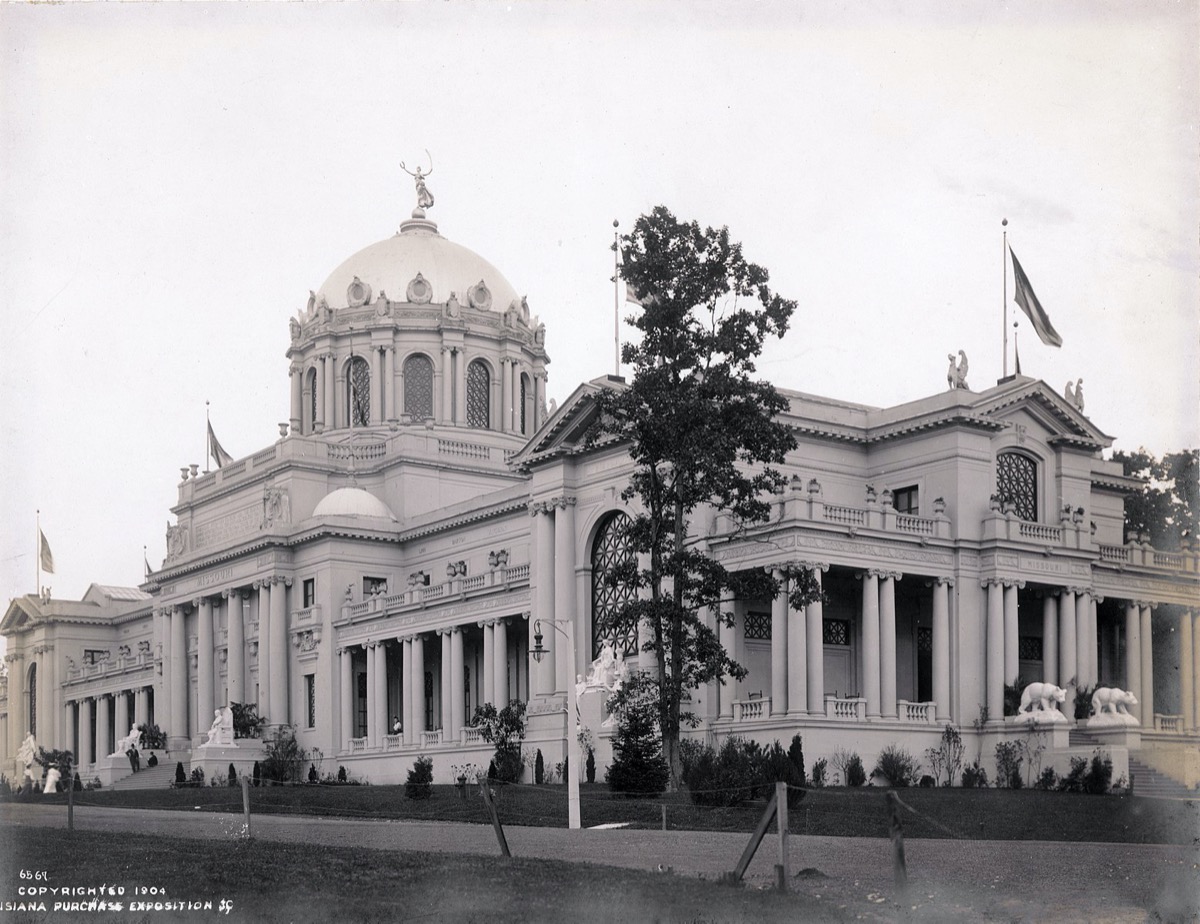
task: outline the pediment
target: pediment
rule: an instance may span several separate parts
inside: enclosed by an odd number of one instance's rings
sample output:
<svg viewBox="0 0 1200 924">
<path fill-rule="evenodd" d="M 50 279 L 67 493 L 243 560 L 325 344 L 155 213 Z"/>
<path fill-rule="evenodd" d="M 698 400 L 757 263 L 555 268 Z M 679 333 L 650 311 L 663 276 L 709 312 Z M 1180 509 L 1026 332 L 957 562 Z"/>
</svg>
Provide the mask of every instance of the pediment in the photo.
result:
<svg viewBox="0 0 1200 924">
<path fill-rule="evenodd" d="M 40 615 L 32 605 L 29 598 L 24 597 L 11 600 L 2 621 L 0 619 L 0 635 L 6 635 L 19 632 L 33 624 Z"/>
<path fill-rule="evenodd" d="M 1040 425 L 1045 431 L 1044 438 L 1049 445 L 1065 446 L 1094 453 L 1112 445 L 1113 438 L 1102 431 L 1079 409 L 1043 381 L 1016 376 L 1012 381 L 1002 383 L 982 393 L 975 405 L 976 411 L 1000 421 L 1012 420 L 1022 411 Z"/>
<path fill-rule="evenodd" d="M 585 449 L 587 434 L 599 413 L 594 398 L 604 388 L 626 388 L 625 381 L 612 375 L 581 384 L 572 393 L 549 417 L 521 451 L 510 460 L 513 465 L 527 468 L 560 456 L 577 454 Z"/>
</svg>

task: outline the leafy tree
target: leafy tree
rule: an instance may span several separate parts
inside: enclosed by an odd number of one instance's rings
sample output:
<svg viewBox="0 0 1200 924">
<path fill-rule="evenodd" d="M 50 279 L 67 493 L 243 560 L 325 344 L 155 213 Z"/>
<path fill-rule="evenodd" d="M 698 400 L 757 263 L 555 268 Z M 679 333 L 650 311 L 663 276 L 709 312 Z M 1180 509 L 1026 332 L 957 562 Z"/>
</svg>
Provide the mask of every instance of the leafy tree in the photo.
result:
<svg viewBox="0 0 1200 924">
<path fill-rule="evenodd" d="M 526 703 L 514 699 L 500 711 L 490 702 L 477 707 L 470 725 L 479 727 L 481 738 L 495 746 L 495 754 L 492 761 L 495 769 L 494 777 L 489 769 L 489 779 L 495 778 L 502 782 L 512 783 L 519 779 L 523 766 L 521 754 L 521 742 L 524 738 Z"/>
<path fill-rule="evenodd" d="M 603 389 L 597 394 L 598 415 L 588 437 L 592 443 L 611 437 L 627 440 L 634 470 L 622 499 L 641 502 L 627 532 L 635 557 L 606 576 L 613 584 L 645 591 L 606 619 L 601 631 L 621 636 L 644 623 L 648 630 L 644 650 L 655 654 L 659 689 L 659 726 L 673 786 L 678 787 L 682 769 L 679 747 L 681 725 L 696 725 L 696 717 L 681 708 L 689 691 L 709 681 L 746 675 L 701 615 L 707 609 L 723 624 L 732 625 L 731 599 L 775 598 L 781 584 L 764 570 L 730 572 L 703 551 L 691 530 L 693 517 L 712 508 L 726 512 L 743 528 L 767 521 L 771 507 L 765 496 L 784 488 L 787 479 L 777 467 L 797 444 L 791 430 L 776 418 L 789 404 L 769 383 L 754 379 L 755 362 L 768 337 L 783 337 L 796 304 L 770 291 L 767 270 L 746 260 L 726 228 L 716 230 L 678 221 L 666 208 L 641 216 L 622 243 L 623 277 L 643 305 L 628 321 L 640 332 L 640 341 L 623 345 L 622 360 L 634 370 L 630 386 Z M 792 606 L 804 606 L 819 596 L 815 580 L 806 569 L 790 574 Z"/>
<path fill-rule="evenodd" d="M 234 702 L 229 704 L 232 712 L 235 738 L 260 738 L 263 728 L 267 721 L 266 717 L 260 717 L 257 712 L 257 705 L 253 703 L 238 703 Z"/>
<path fill-rule="evenodd" d="M 1185 537 L 1194 539 L 1200 526 L 1200 450 L 1195 449 L 1165 454 L 1160 461 L 1142 447 L 1134 452 L 1116 451 L 1111 458 L 1122 464 L 1125 475 L 1145 479 L 1146 483 L 1138 493 L 1127 496 L 1125 500 L 1125 529 L 1127 534 L 1147 534 L 1153 547 L 1168 550 L 1179 549 Z"/>
<path fill-rule="evenodd" d="M 412 767 L 409 771 L 405 787 L 405 794 L 407 798 L 415 800 L 429 799 L 432 794 L 432 758 L 420 754 L 415 760 Z"/>
<path fill-rule="evenodd" d="M 277 783 L 290 782 L 299 782 L 303 762 L 308 762 L 309 756 L 307 750 L 300 746 L 295 733 L 295 727 L 288 725 L 281 725 L 276 730 L 274 737 L 265 743 L 264 751 L 265 757 L 261 769 L 262 777 L 269 781 Z"/>
</svg>

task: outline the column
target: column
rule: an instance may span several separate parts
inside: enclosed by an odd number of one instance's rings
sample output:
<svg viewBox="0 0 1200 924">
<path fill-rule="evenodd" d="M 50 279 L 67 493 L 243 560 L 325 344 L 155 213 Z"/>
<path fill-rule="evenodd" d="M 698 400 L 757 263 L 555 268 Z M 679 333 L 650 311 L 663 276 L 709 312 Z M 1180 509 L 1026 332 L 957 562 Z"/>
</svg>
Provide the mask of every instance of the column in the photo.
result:
<svg viewBox="0 0 1200 924">
<path fill-rule="evenodd" d="M 128 735 L 132 726 L 129 716 L 129 701 L 128 697 L 129 691 L 123 689 L 117 693 L 115 700 L 115 709 L 114 724 L 117 738 L 122 738 Z"/>
<path fill-rule="evenodd" d="M 515 360 L 510 363 L 509 371 L 511 378 L 510 392 L 511 396 L 510 413 L 510 428 L 513 433 L 520 432 L 521 403 L 520 392 L 520 378 L 521 372 L 519 362 Z"/>
<path fill-rule="evenodd" d="M 555 512 L 555 585 L 554 610 L 556 619 L 575 621 L 575 570 L 574 551 L 575 529 L 575 497 L 564 497 L 559 499 Z M 555 692 L 565 691 L 567 683 L 573 683 L 575 672 L 570 653 L 564 644 L 555 646 Z M 547 634 L 554 633 L 552 628 Z"/>
<path fill-rule="evenodd" d="M 493 645 L 494 659 L 493 675 L 494 679 L 494 697 L 493 701 L 499 710 L 509 703 L 508 678 L 508 649 L 506 620 L 502 618 L 495 621 Z"/>
<path fill-rule="evenodd" d="M 287 586 L 290 582 L 283 578 L 277 576 L 273 581 L 270 598 L 271 608 L 270 640 L 271 654 L 271 667 L 270 678 L 272 707 L 275 713 L 272 724 L 286 724 L 290 723 L 289 682 L 289 656 L 287 648 Z"/>
<path fill-rule="evenodd" d="M 1057 651 L 1058 629 L 1058 615 L 1057 600 L 1053 593 L 1046 593 L 1043 597 L 1043 629 L 1042 633 L 1043 647 L 1043 653 L 1042 682 L 1058 685 L 1058 656 Z"/>
<path fill-rule="evenodd" d="M 1090 685 L 1097 685 L 1099 680 L 1099 643 L 1098 620 L 1098 604 L 1103 601 L 1103 597 L 1094 593 L 1089 596 L 1089 610 L 1087 616 L 1087 621 L 1089 638 L 1088 651 L 1088 673 Z"/>
<path fill-rule="evenodd" d="M 381 419 L 392 421 L 398 419 L 395 397 L 395 373 L 394 360 L 395 350 L 394 346 L 388 345 L 383 348 L 384 369 L 383 380 L 381 384 L 380 413 Z"/>
<path fill-rule="evenodd" d="M 383 358 L 381 349 L 370 347 L 372 382 L 369 415 L 369 420 L 372 425 L 378 425 L 385 419 L 383 403 L 384 384 Z"/>
<path fill-rule="evenodd" d="M 1126 647 L 1125 680 L 1126 688 L 1133 693 L 1139 704 L 1130 708 L 1131 713 L 1142 720 L 1144 714 L 1142 710 L 1141 665 L 1141 650 L 1140 614 L 1138 605 L 1133 601 L 1125 601 L 1125 625 Z"/>
<path fill-rule="evenodd" d="M 205 722 L 212 723 L 214 712 L 214 635 L 212 602 L 210 598 L 201 598 L 198 604 L 198 638 L 197 689 L 199 726 L 203 727 Z"/>
<path fill-rule="evenodd" d="M 1193 647 L 1192 652 L 1193 696 L 1193 715 L 1196 728 L 1200 728 L 1200 678 L 1197 678 L 1197 673 L 1200 673 L 1200 612 L 1192 612 L 1192 619 L 1193 623 L 1192 636 Z"/>
<path fill-rule="evenodd" d="M 736 696 L 736 681 L 731 678 L 727 678 L 725 683 L 719 684 L 719 718 L 732 720 L 733 715 L 733 702 Z M 727 624 L 724 618 L 718 615 L 718 634 L 720 643 L 730 658 L 734 658 L 736 653 L 736 623 Z"/>
<path fill-rule="evenodd" d="M 37 739 L 44 741 L 51 745 L 56 740 L 55 727 L 57 716 L 54 703 L 57 684 L 53 668 L 55 664 L 54 645 L 44 645 L 37 656 L 38 669 L 37 674 L 38 691 L 38 728 Z"/>
<path fill-rule="evenodd" d="M 140 687 L 135 691 L 134 704 L 134 720 L 133 724 L 138 726 L 149 723 L 149 694 L 146 687 Z"/>
<path fill-rule="evenodd" d="M 492 622 L 479 622 L 478 625 L 482 628 L 483 638 L 482 673 L 480 692 L 480 702 L 491 702 L 499 709 L 503 705 L 494 701 L 495 689 L 495 678 L 494 631 Z M 554 630 L 552 626 L 543 624 L 543 632 L 547 635 L 551 634 Z"/>
<path fill-rule="evenodd" d="M 314 433 L 320 433 L 324 431 L 325 415 L 325 398 L 326 392 L 324 358 L 318 355 L 314 362 L 315 375 L 312 380 L 312 387 L 316 393 L 312 399 L 313 414 L 314 418 L 312 424 Z"/>
<path fill-rule="evenodd" d="M 416 723 L 411 685 L 411 680 L 413 673 L 413 646 L 411 637 L 402 638 L 400 691 L 401 699 L 401 714 L 404 733 L 404 741 L 407 745 L 413 742 L 413 731 Z"/>
<path fill-rule="evenodd" d="M 340 685 L 340 737 L 336 738 L 337 750 L 344 750 L 349 748 L 348 740 L 354 736 L 353 719 L 353 682 L 352 653 L 350 648 L 342 648 L 338 650 L 340 673 L 339 679 Z"/>
<path fill-rule="evenodd" d="M 228 609 L 227 617 L 228 637 L 227 682 L 228 690 L 228 702 L 245 703 L 245 650 L 243 600 L 241 593 L 235 589 L 227 593 Z"/>
<path fill-rule="evenodd" d="M 997 579 L 988 579 L 985 583 L 987 596 L 986 615 L 987 622 L 986 665 L 986 702 L 990 721 L 1003 720 L 1004 652 L 1004 625 L 1003 588 Z"/>
<path fill-rule="evenodd" d="M 534 402 L 535 408 L 535 420 L 534 424 L 535 428 L 543 422 L 540 418 L 543 409 L 546 405 L 545 386 L 545 377 L 544 373 L 535 373 L 534 379 L 535 385 L 535 398 Z"/>
<path fill-rule="evenodd" d="M 863 585 L 862 610 L 863 631 L 862 635 L 863 653 L 862 657 L 863 671 L 862 691 L 866 701 L 866 713 L 868 717 L 876 718 L 880 716 L 880 694 L 881 688 L 879 598 L 878 585 L 880 572 L 872 570 L 862 576 Z"/>
<path fill-rule="evenodd" d="M 896 643 L 895 609 L 894 594 L 895 581 L 901 576 L 895 573 L 883 573 L 880 577 L 879 591 L 880 595 L 879 615 L 880 621 L 880 655 L 881 669 L 880 680 L 881 714 L 885 717 L 895 718 L 897 714 Z"/>
<path fill-rule="evenodd" d="M 1060 593 L 1059 616 L 1059 686 L 1068 688 L 1078 683 L 1076 672 L 1075 595 L 1073 590 L 1065 589 Z M 1061 709 L 1069 718 L 1074 714 L 1067 711 L 1070 704 L 1065 703 Z"/>
<path fill-rule="evenodd" d="M 1091 676 L 1092 668 L 1091 659 L 1086 652 L 1091 646 L 1091 633 L 1087 629 L 1087 619 L 1092 613 L 1092 594 L 1086 589 L 1081 589 L 1075 600 L 1075 677 L 1079 677 L 1079 686 L 1093 686 L 1097 679 Z"/>
<path fill-rule="evenodd" d="M 808 661 L 807 674 L 808 688 L 807 692 L 808 708 L 810 714 L 823 715 L 825 710 L 824 700 L 823 643 L 823 602 L 819 599 L 807 605 L 805 616 L 807 632 L 807 655 Z M 821 587 L 823 567 L 817 566 L 811 570 L 819 591 Z"/>
<path fill-rule="evenodd" d="M 78 767 L 81 769 L 95 762 L 92 748 L 91 725 L 93 702 L 92 698 L 85 698 L 80 701 L 78 713 L 78 738 L 79 744 Z M 64 786 L 71 786 L 72 780 L 63 780 Z"/>
<path fill-rule="evenodd" d="M 302 417 L 302 382 L 301 369 L 298 365 L 293 363 L 289 368 L 291 397 L 290 408 L 290 426 L 292 434 L 300 432 Z"/>
<path fill-rule="evenodd" d="M 172 682 L 171 705 L 171 726 L 168 733 L 172 736 L 185 739 L 189 737 L 188 716 L 188 693 L 187 658 L 184 613 L 181 606 L 173 606 L 171 614 L 171 660 Z"/>
<path fill-rule="evenodd" d="M 451 707 L 452 719 L 449 729 L 449 733 L 453 739 L 457 739 L 460 726 L 465 724 L 465 680 L 462 631 L 460 627 L 454 627 L 450 633 L 451 663 Z"/>
<path fill-rule="evenodd" d="M 261 581 L 254 584 L 257 590 L 258 632 L 258 669 L 257 673 L 258 691 L 258 708 L 259 716 L 267 720 L 268 724 L 280 724 L 272 714 L 271 687 L 269 680 L 272 665 L 269 641 L 270 633 L 270 605 L 271 587 L 268 581 Z"/>
<path fill-rule="evenodd" d="M 1019 655 L 1018 632 L 1019 623 L 1018 610 L 1018 590 L 1020 585 L 1016 582 L 1005 582 L 1003 588 L 1003 631 L 1004 683 L 1008 685 L 1016 685 L 1019 673 Z"/>
<path fill-rule="evenodd" d="M 96 698 L 95 704 L 97 710 L 95 755 L 97 759 L 108 756 L 110 752 L 110 695 L 104 694 Z M 122 736 L 127 732 L 122 731 Z"/>
<path fill-rule="evenodd" d="M 379 724 L 377 717 L 379 705 L 376 687 L 376 678 L 377 668 L 374 649 L 376 642 L 368 642 L 362 645 L 364 650 L 366 666 L 367 721 L 364 735 L 367 747 L 371 747 L 382 743 L 377 738 Z"/>
<path fill-rule="evenodd" d="M 343 365 L 339 360 L 335 358 L 334 380 L 335 384 L 331 419 L 336 422 L 334 428 L 345 428 L 350 426 L 350 404 L 349 397 L 352 380 L 348 364 Z"/>
<path fill-rule="evenodd" d="M 422 734 L 426 729 L 424 645 L 424 638 L 420 633 L 412 638 L 412 673 L 410 686 L 413 718 L 412 727 L 412 744 L 422 745 Z"/>
<path fill-rule="evenodd" d="M 370 732 L 371 741 L 374 746 L 381 747 L 385 737 L 390 731 L 391 720 L 388 712 L 387 669 L 387 643 L 381 639 L 375 645 L 373 655 L 374 655 L 373 692 L 376 704 L 374 724 Z"/>
<path fill-rule="evenodd" d="M 325 372 L 324 405 L 324 423 L 325 429 L 333 430 L 337 428 L 336 354 L 330 352 L 324 356 Z"/>
<path fill-rule="evenodd" d="M 511 426 L 512 384 L 510 374 L 510 360 L 506 358 L 501 360 L 501 393 L 500 416 L 500 428 L 502 432 L 510 432 Z"/>
<path fill-rule="evenodd" d="M 456 422 L 461 426 L 466 426 L 466 356 L 464 350 L 458 348 L 455 352 L 454 368 L 455 372 L 455 412 Z"/>
<path fill-rule="evenodd" d="M 1154 716 L 1154 686 L 1152 648 L 1151 605 L 1143 602 L 1140 606 L 1141 664 L 1141 692 L 1137 695 L 1142 708 L 1141 713 L 1143 728 L 1153 728 Z"/>
<path fill-rule="evenodd" d="M 536 562 L 534 612 L 535 619 L 551 620 L 554 616 L 555 592 L 555 529 L 551 511 L 544 503 L 531 504 L 531 513 L 535 521 Z M 554 652 L 555 646 L 553 627 L 547 622 L 541 629 L 543 646 L 547 649 L 549 655 L 533 665 L 536 684 L 531 685 L 535 694 L 548 695 L 554 692 L 555 661 Z"/>
<path fill-rule="evenodd" d="M 444 744 L 450 741 L 455 726 L 452 705 L 452 682 L 453 672 L 451 651 L 450 632 L 446 630 L 439 630 L 441 650 L 440 688 L 442 740 Z"/>
<path fill-rule="evenodd" d="M 934 581 L 933 590 L 932 619 L 933 624 L 932 653 L 932 691 L 935 702 L 935 717 L 939 724 L 950 721 L 950 649 L 949 626 L 949 587 L 951 582 L 948 578 L 940 577 Z"/>
<path fill-rule="evenodd" d="M 452 351 L 447 347 L 442 347 L 441 352 L 442 360 L 439 372 L 441 379 L 441 390 L 442 398 L 439 413 L 439 423 L 448 424 L 453 422 L 452 386 L 453 376 L 451 365 L 452 361 Z"/>
<path fill-rule="evenodd" d="M 173 685 L 171 679 L 171 651 L 170 608 L 166 607 L 156 612 L 155 618 L 159 649 L 161 676 L 155 701 L 155 724 L 168 733 L 172 713 L 171 704 L 171 692 Z"/>
<path fill-rule="evenodd" d="M 786 713 L 788 709 L 788 669 L 787 580 L 779 569 L 774 569 L 771 574 L 779 584 L 779 589 L 771 603 L 771 700 L 770 711 L 772 715 Z"/>
<path fill-rule="evenodd" d="M 807 650 L 808 634 L 806 613 L 804 609 L 794 610 L 788 605 L 789 622 L 787 643 L 787 714 L 792 715 L 804 715 L 810 710 L 810 702 L 808 696 L 808 655 Z"/>
<path fill-rule="evenodd" d="M 1180 694 L 1181 712 L 1184 730 L 1192 730 L 1195 726 L 1194 697 L 1194 677 L 1192 661 L 1193 640 L 1192 635 L 1192 613 L 1183 609 L 1179 614 Z"/>
</svg>

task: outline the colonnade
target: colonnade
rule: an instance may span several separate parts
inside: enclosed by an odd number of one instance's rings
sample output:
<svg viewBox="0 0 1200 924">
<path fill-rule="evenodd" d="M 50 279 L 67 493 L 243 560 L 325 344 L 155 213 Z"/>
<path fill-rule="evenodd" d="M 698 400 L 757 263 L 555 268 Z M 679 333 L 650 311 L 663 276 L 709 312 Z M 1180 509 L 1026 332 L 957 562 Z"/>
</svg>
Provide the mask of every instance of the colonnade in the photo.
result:
<svg viewBox="0 0 1200 924">
<path fill-rule="evenodd" d="M 1180 712 L 1183 731 L 1200 731 L 1200 611 L 1182 610 L 1178 617 L 1177 631 L 1179 644 Z M 1150 662 L 1149 653 L 1149 615 L 1152 604 L 1140 602 L 1126 604 L 1126 621 L 1127 633 L 1136 615 L 1143 644 L 1139 646 L 1141 673 L 1139 679 L 1140 694 L 1136 688 L 1134 694 L 1139 696 L 1139 702 L 1146 702 L 1141 698 L 1147 696 L 1153 707 L 1153 675 L 1147 676 L 1147 666 Z M 1142 713 L 1148 716 L 1153 714 L 1152 708 Z M 1132 657 L 1126 661 L 1132 666 Z M 1132 681 L 1129 688 L 1134 689 Z"/>
<path fill-rule="evenodd" d="M 306 364 L 293 363 L 290 368 L 290 424 L 293 432 L 300 432 L 305 425 L 305 407 L 310 409 L 307 433 L 349 427 L 347 373 L 351 347 L 349 342 L 341 353 L 330 350 L 313 354 Z M 531 434 L 536 425 L 537 410 L 545 404 L 546 374 L 513 357 L 502 357 L 498 372 L 489 363 L 490 427 L 498 431 Z M 369 344 L 354 351 L 354 355 L 370 364 L 371 384 L 369 407 L 369 424 L 375 426 L 399 419 L 405 406 L 405 375 L 403 362 L 398 362 L 394 344 Z M 440 348 L 440 361 L 433 363 L 434 418 L 439 424 L 465 426 L 467 422 L 467 368 L 472 359 L 461 345 L 445 345 Z M 527 377 L 531 387 L 522 390 L 523 377 Z M 315 370 L 316 374 L 310 378 L 308 370 Z M 532 403 L 533 415 L 526 413 Z"/>
<path fill-rule="evenodd" d="M 88 767 L 97 760 L 110 754 L 115 742 L 126 736 L 132 728 L 155 721 L 151 709 L 151 689 L 148 685 L 97 694 L 71 699 L 64 704 L 65 729 L 69 730 L 62 745 L 75 752 L 77 766 Z M 131 701 L 133 706 L 132 716 L 130 710 Z"/>
</svg>

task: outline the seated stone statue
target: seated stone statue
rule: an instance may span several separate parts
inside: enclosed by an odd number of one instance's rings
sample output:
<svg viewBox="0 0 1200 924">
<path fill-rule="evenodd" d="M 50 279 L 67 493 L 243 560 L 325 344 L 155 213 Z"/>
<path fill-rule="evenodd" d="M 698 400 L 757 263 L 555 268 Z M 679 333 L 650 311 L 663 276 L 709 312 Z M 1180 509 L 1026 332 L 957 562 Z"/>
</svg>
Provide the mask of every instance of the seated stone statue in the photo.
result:
<svg viewBox="0 0 1200 924">
<path fill-rule="evenodd" d="M 117 741 L 114 752 L 108 757 L 115 757 L 126 756 L 131 748 L 137 748 L 139 743 L 140 733 L 135 723 L 130 730 L 129 734 Z"/>
<path fill-rule="evenodd" d="M 206 735 L 206 740 L 200 747 L 220 746 L 227 747 L 234 747 L 234 735 L 232 709 L 227 706 L 214 710 L 214 720 Z"/>
<path fill-rule="evenodd" d="M 623 656 L 619 656 L 612 644 L 607 644 L 602 647 L 599 657 L 593 661 L 586 682 L 587 686 L 598 686 L 609 692 L 615 692 L 626 678 L 628 669 L 624 661 Z"/>
<path fill-rule="evenodd" d="M 1041 682 L 1028 684 L 1023 691 L 1018 712 L 1018 720 L 1036 724 L 1052 724 L 1067 721 L 1066 717 L 1058 710 L 1057 705 L 1065 701 L 1067 691 L 1053 684 Z"/>
</svg>

